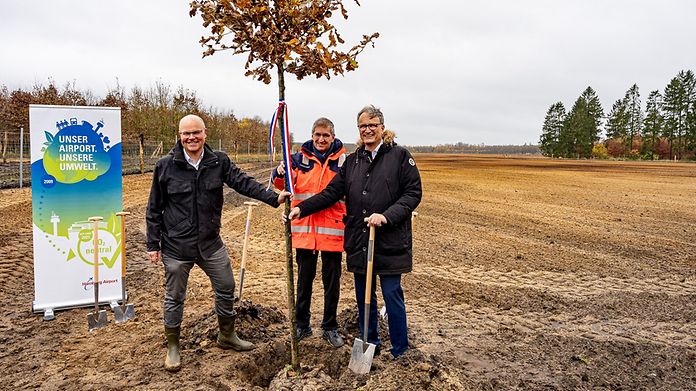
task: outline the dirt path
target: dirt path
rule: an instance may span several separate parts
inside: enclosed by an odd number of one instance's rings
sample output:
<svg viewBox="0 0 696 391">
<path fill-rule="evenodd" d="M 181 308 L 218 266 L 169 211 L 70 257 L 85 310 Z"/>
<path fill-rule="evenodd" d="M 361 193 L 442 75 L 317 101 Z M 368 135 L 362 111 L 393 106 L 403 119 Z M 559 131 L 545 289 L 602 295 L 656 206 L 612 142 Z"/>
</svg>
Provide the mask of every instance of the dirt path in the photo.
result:
<svg viewBox="0 0 696 391">
<path fill-rule="evenodd" d="M 416 157 L 424 181 L 424 196 L 414 227 L 414 272 L 404 277 L 412 348 L 402 360 L 392 361 L 384 355 L 376 358 L 371 376 L 356 376 L 346 369 L 353 337 L 357 332 L 351 274 L 344 273 L 339 307 L 341 330 L 348 342 L 342 349 L 333 349 L 316 335 L 300 344 L 302 361 L 309 372 L 301 378 L 288 377 L 282 370 L 289 361 L 287 337 L 284 246 L 279 210 L 262 205 L 254 213 L 239 329 L 242 336 L 256 342 L 257 348 L 248 354 L 220 350 L 215 345 L 216 321 L 212 311 L 213 294 L 206 276 L 195 267 L 189 283 L 183 330 L 183 370 L 174 376 L 162 370 L 164 347 L 161 320 L 163 269 L 146 261 L 144 216 L 151 176 L 124 176 L 124 209 L 133 214 L 128 221 L 129 289 L 139 319 L 88 333 L 85 316 L 89 309 L 61 310 L 52 323 L 30 313 L 33 291 L 31 232 L 31 190 L 0 190 L 0 300 L 4 305 L 0 325 L 0 381 L 3 389 L 94 390 L 114 389 L 181 390 L 298 389 L 436 390 L 587 389 L 598 390 L 639 389 L 688 390 L 696 385 L 696 211 L 693 207 L 696 184 L 696 168 L 693 164 L 553 161 L 541 159 L 430 155 Z M 223 236 L 238 273 L 246 213 L 242 197 L 229 191 L 223 214 Z M 321 282 L 317 278 L 313 300 L 313 326 L 318 331 L 321 311 Z M 268 173 L 267 164 L 242 166 L 264 182 Z"/>
</svg>

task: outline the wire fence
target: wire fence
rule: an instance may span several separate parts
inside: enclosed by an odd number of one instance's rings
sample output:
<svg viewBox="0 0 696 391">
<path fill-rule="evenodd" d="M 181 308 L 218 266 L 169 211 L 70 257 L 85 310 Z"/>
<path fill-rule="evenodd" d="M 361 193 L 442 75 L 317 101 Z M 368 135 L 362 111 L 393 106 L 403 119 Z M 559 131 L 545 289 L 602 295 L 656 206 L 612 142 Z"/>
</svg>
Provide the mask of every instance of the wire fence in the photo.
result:
<svg viewBox="0 0 696 391">
<path fill-rule="evenodd" d="M 29 135 L 27 131 L 17 131 L 0 131 L 0 188 L 22 187 L 31 185 L 31 148 Z M 142 144 L 138 141 L 122 141 L 122 171 L 124 175 L 145 172 L 151 172 L 157 160 L 168 153 L 174 145 L 172 140 L 166 141 L 147 141 Z M 213 149 L 226 152 L 235 163 L 269 161 L 268 143 L 237 142 L 219 139 L 215 140 L 207 139 L 206 143 Z M 281 161 L 277 150 L 275 161 Z"/>
</svg>

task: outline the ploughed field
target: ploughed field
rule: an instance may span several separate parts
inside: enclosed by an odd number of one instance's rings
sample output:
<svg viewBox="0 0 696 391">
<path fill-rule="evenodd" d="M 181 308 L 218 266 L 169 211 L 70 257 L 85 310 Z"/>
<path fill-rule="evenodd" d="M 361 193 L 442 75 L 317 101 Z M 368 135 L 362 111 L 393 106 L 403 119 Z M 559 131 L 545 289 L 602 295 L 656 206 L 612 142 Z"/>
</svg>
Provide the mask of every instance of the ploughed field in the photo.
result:
<svg viewBox="0 0 696 391">
<path fill-rule="evenodd" d="M 300 342 L 300 356 L 305 372 L 299 377 L 284 368 L 290 360 L 285 282 L 285 257 L 280 210 L 263 205 L 254 211 L 238 331 L 258 346 L 250 353 L 227 352 L 216 347 L 212 289 L 202 270 L 194 268 L 189 282 L 182 334 L 183 371 L 172 375 L 161 369 L 165 350 L 162 321 L 163 271 L 161 265 L 150 265 L 145 254 L 144 216 L 151 176 L 124 176 L 124 209 L 132 213 L 128 221 L 128 289 L 138 320 L 119 325 L 112 323 L 107 327 L 89 333 L 86 318 L 89 308 L 58 311 L 56 321 L 46 322 L 30 311 L 33 294 L 30 189 L 0 190 L 0 301 L 3 311 L 0 321 L 0 389 L 198 389 L 205 390 L 270 389 L 391 390 L 630 389 L 696 389 L 696 165 L 659 162 L 562 161 L 534 158 L 448 155 L 415 155 L 423 180 L 424 196 L 414 223 L 414 271 L 403 279 L 413 348 L 401 360 L 391 361 L 385 353 L 375 358 L 370 376 L 354 376 L 347 368 L 353 337 L 358 336 L 352 275 L 344 272 L 338 318 L 347 345 L 336 350 L 319 338 L 322 306 L 321 278 L 315 281 L 312 322 L 315 335 Z M 246 213 L 244 198 L 229 190 L 223 215 L 223 234 L 238 278 Z M 241 166 L 264 183 L 270 170 L 269 163 L 248 163 Z M 383 339 L 388 349 L 386 322 L 381 321 Z"/>
</svg>

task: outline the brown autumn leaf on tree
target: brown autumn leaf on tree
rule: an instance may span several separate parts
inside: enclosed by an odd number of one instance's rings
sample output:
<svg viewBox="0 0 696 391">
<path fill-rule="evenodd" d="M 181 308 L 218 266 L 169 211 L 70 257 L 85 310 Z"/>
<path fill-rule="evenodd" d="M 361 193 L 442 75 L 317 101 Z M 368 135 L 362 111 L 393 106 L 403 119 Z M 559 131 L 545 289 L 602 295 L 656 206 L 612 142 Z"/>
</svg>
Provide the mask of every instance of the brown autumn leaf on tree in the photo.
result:
<svg viewBox="0 0 696 391">
<path fill-rule="evenodd" d="M 210 35 L 201 38 L 200 43 L 205 49 L 203 57 L 213 55 L 216 51 L 230 50 L 235 54 L 248 54 L 245 66 L 245 74 L 267 84 L 271 81 L 270 69 L 277 66 L 301 79 L 309 75 L 330 79 L 331 75 L 343 75 L 345 71 L 355 70 L 358 65 L 355 57 L 369 45 L 374 46 L 374 40 L 380 36 L 378 32 L 363 36 L 359 43 L 352 47 L 346 52 L 339 51 L 338 46 L 346 43 L 329 20 L 337 12 L 346 20 L 349 14 L 340 0 L 320 0 L 308 1 L 286 0 L 273 1 L 265 0 L 239 0 L 225 1 L 203 0 L 191 2 L 190 16 L 201 15 L 204 27 L 209 28 Z"/>
</svg>

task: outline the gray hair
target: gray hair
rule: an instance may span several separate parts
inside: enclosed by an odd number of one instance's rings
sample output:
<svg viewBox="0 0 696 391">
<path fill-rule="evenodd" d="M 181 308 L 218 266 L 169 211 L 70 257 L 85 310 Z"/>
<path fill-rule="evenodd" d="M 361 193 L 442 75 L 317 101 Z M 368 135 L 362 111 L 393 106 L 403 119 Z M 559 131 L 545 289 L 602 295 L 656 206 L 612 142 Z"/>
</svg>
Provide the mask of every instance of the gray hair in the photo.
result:
<svg viewBox="0 0 696 391">
<path fill-rule="evenodd" d="M 316 127 L 320 126 L 329 128 L 330 131 L 332 136 L 335 136 L 334 129 L 334 125 L 332 121 L 327 118 L 323 117 L 319 117 L 313 124 L 312 129 L 312 135 Z"/>
<path fill-rule="evenodd" d="M 377 117 L 380 121 L 380 123 L 384 124 L 384 117 L 382 111 L 378 108 L 371 104 L 364 107 L 358 112 L 357 119 L 358 121 L 362 114 L 367 114 L 370 118 L 374 118 Z"/>
</svg>

